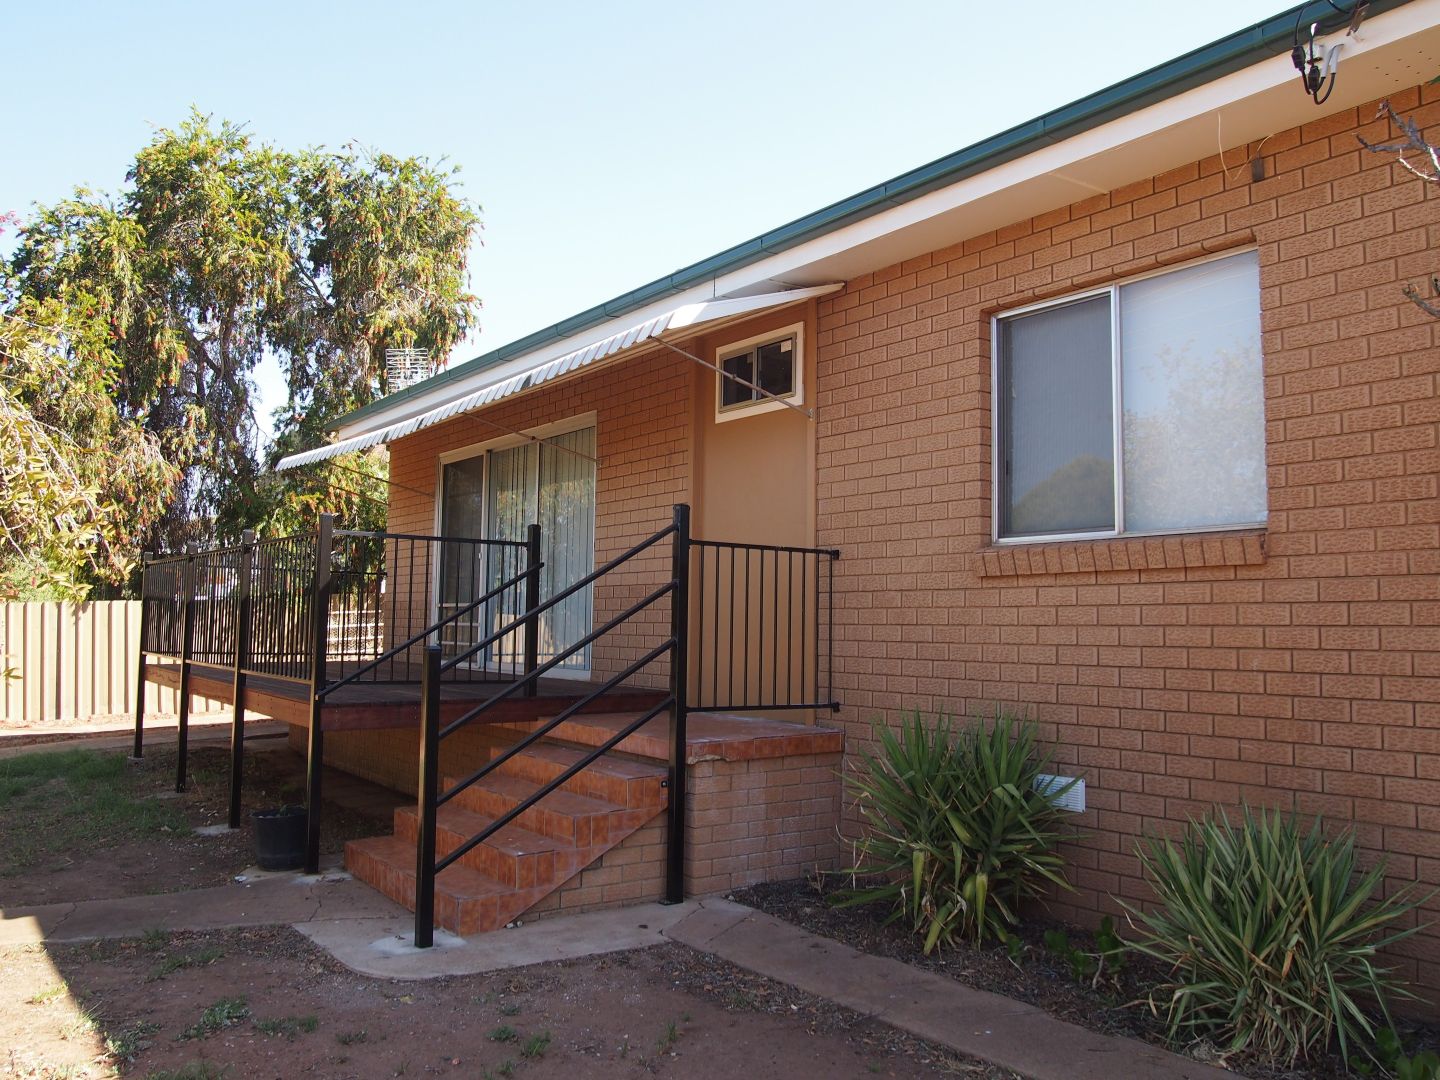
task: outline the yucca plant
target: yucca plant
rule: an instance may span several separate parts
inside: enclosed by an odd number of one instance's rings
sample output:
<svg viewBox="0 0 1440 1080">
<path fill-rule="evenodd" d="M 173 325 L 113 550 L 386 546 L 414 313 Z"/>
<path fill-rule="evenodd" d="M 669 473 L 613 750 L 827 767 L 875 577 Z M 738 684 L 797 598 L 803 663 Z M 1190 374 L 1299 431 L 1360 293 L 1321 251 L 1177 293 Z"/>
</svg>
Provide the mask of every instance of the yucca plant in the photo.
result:
<svg viewBox="0 0 1440 1080">
<path fill-rule="evenodd" d="M 844 872 L 851 882 L 833 897 L 838 906 L 886 902 L 894 908 L 888 922 L 904 919 L 922 939 L 925 953 L 958 937 L 979 941 L 991 936 L 1004 940 L 1018 920 L 1021 900 L 1039 894 L 1046 883 L 1066 889 L 1062 860 L 1056 849 L 1062 837 L 1053 800 L 1064 788 L 1042 794 L 1033 785 L 1051 758 L 1038 752 L 1035 725 L 997 711 L 992 723 L 958 728 L 945 716 L 928 725 L 917 712 L 902 720 L 898 733 L 882 726 L 878 732 L 879 754 L 864 753 L 845 783 L 863 818 L 863 834 L 853 842 L 855 864 Z"/>
<path fill-rule="evenodd" d="M 1289 813 L 1244 808 L 1237 823 L 1222 811 L 1190 825 L 1177 843 L 1159 837 L 1141 844 L 1138 852 L 1159 904 L 1147 913 L 1130 906 L 1131 922 L 1141 932 L 1133 947 L 1167 965 L 1171 978 L 1152 990 L 1151 1005 L 1164 1017 L 1172 1043 L 1208 1040 L 1235 1052 L 1250 1052 L 1268 1063 L 1289 1065 L 1325 1051 L 1335 1038 L 1347 1060 L 1352 1046 L 1372 1046 L 1377 1035 L 1367 1011 L 1377 1011 L 1389 1021 L 1387 995 L 1411 997 L 1376 961 L 1377 951 L 1415 933 L 1418 927 L 1400 923 L 1423 899 L 1410 890 L 1382 897 L 1383 864 L 1359 873 L 1351 830 L 1329 839 L 1317 819 L 1307 830 Z"/>
</svg>

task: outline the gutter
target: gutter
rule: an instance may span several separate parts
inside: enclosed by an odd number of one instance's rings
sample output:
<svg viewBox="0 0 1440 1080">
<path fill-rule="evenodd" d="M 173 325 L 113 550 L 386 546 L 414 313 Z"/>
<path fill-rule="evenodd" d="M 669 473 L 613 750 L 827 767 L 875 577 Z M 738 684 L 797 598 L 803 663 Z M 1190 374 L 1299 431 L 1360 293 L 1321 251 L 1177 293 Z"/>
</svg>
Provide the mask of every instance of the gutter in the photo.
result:
<svg viewBox="0 0 1440 1080">
<path fill-rule="evenodd" d="M 934 161 L 848 197 L 431 377 L 330 422 L 328 431 L 355 424 L 417 396 L 474 375 L 523 354 L 601 325 L 663 298 L 680 293 L 854 223 L 1072 137 L 1256 63 L 1289 53 L 1296 25 L 1307 12 L 1324 26 L 1342 25 L 1349 20 L 1322 0 L 1308 0 L 1268 19 Z M 1410 0 L 1369 0 L 1368 18 L 1401 7 Z"/>
</svg>

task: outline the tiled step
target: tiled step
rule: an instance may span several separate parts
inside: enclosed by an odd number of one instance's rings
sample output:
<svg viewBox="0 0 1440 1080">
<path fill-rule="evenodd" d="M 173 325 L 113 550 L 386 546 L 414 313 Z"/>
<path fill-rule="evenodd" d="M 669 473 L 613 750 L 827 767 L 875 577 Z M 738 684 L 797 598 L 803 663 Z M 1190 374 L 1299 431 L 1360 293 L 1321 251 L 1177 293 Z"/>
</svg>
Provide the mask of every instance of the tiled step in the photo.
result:
<svg viewBox="0 0 1440 1080">
<path fill-rule="evenodd" d="M 436 878 L 436 923 L 463 935 L 501 928 L 659 814 L 666 804 L 666 769 L 656 765 L 606 756 L 597 761 L 460 858 Z M 441 857 L 458 848 L 583 757 L 585 751 L 544 742 L 523 751 L 437 811 L 436 850 Z M 418 813 L 413 806 L 395 810 L 395 835 L 351 842 L 346 849 L 346 868 L 410 910 L 415 910 L 415 872 Z"/>
<path fill-rule="evenodd" d="M 734 761 L 802 754 L 838 753 L 843 745 L 843 733 L 838 729 L 766 717 L 762 718 L 716 714 L 691 714 L 687 720 L 686 761 L 691 763 L 712 758 Z M 551 731 L 548 737 L 589 747 L 601 746 L 644 713 L 620 712 L 579 714 L 568 719 Z M 661 762 L 669 762 L 669 716 L 663 713 L 617 744 L 617 751 Z M 531 730 L 546 718 L 531 723 L 506 725 L 517 730 Z"/>
<path fill-rule="evenodd" d="M 574 845 L 535 833 L 514 824 L 508 824 L 462 856 L 459 863 L 513 888 L 532 888 L 552 885 L 573 873 L 582 854 L 587 862 L 591 853 Z M 443 858 L 492 824 L 494 820 L 457 806 L 445 805 L 438 810 L 436 828 L 436 858 Z M 418 836 L 418 810 L 414 807 L 401 807 L 394 812 L 395 836 L 413 848 Z"/>
<path fill-rule="evenodd" d="M 607 756 L 599 759 L 562 785 L 562 790 L 613 803 L 626 808 L 661 807 L 665 805 L 667 770 L 657 765 Z M 534 784 L 544 784 L 558 777 L 568 768 L 585 756 L 585 752 L 569 747 L 543 742 L 531 747 L 507 761 L 496 771 L 501 775 L 517 777 Z"/>
<path fill-rule="evenodd" d="M 456 864 L 441 872 L 436 878 L 435 923 L 461 935 L 482 933 L 503 927 L 544 896 L 549 889 L 514 889 L 469 867 Z M 346 866 L 350 872 L 396 902 L 413 911 L 415 907 L 416 852 L 414 845 L 394 837 L 374 837 L 349 842 L 346 847 Z"/>
<path fill-rule="evenodd" d="M 579 846 L 608 843 L 612 828 L 618 833 L 638 826 L 630 822 L 634 812 L 614 803 L 561 789 L 550 793 L 515 819 L 515 824 L 543 835 Z M 487 776 L 454 797 L 452 804 L 488 818 L 496 818 L 517 806 L 539 790 L 539 785 L 516 776 L 496 772 Z M 446 777 L 443 786 L 448 791 L 456 782 L 455 778 Z"/>
</svg>

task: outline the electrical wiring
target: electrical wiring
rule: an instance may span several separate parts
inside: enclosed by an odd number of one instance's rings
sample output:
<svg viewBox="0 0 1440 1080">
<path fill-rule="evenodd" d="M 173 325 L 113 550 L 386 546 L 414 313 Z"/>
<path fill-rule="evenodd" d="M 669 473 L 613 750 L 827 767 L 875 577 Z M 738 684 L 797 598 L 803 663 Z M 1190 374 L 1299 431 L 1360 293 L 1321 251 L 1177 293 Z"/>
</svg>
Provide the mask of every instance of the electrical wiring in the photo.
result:
<svg viewBox="0 0 1440 1080">
<path fill-rule="evenodd" d="M 1316 52 L 1319 20 L 1312 23 L 1309 42 L 1301 43 L 1301 27 L 1310 4 L 1302 4 L 1297 10 L 1295 26 L 1292 35 L 1291 59 L 1300 76 L 1304 90 L 1316 105 L 1323 105 L 1332 93 L 1336 82 L 1337 70 L 1334 61 L 1334 46 L 1328 56 Z M 1353 33 L 1358 27 L 1368 6 L 1366 0 L 1356 0 L 1348 11 L 1339 6 L 1334 0 L 1323 0 L 1335 13 L 1349 20 L 1348 33 Z"/>
</svg>

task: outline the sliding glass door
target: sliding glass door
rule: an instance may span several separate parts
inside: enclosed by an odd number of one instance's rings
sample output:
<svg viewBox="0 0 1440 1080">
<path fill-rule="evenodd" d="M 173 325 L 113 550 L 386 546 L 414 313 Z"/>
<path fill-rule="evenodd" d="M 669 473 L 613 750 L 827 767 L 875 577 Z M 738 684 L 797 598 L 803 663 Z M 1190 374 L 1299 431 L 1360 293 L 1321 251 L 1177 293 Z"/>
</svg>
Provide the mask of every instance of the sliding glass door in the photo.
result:
<svg viewBox="0 0 1440 1080">
<path fill-rule="evenodd" d="M 538 522 L 542 528 L 542 599 L 548 598 L 593 571 L 595 503 L 595 429 L 586 428 L 538 441 L 490 450 L 443 466 L 440 527 L 442 535 L 524 541 L 529 523 Z M 442 616 L 447 602 L 453 607 L 488 591 L 514 572 L 511 561 L 472 555 L 468 561 L 458 549 L 469 546 L 451 544 L 442 563 L 438 594 Z M 589 586 L 547 611 L 539 619 L 539 654 L 541 662 L 551 659 L 591 630 L 593 609 Z M 521 590 L 512 590 L 472 619 L 459 621 L 445 641 L 450 656 L 483 639 L 520 614 Z M 517 631 L 492 644 L 476 662 L 488 667 L 512 670 L 523 660 L 523 636 Z M 590 668 L 589 647 L 558 665 L 556 670 L 584 672 Z"/>
</svg>

